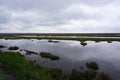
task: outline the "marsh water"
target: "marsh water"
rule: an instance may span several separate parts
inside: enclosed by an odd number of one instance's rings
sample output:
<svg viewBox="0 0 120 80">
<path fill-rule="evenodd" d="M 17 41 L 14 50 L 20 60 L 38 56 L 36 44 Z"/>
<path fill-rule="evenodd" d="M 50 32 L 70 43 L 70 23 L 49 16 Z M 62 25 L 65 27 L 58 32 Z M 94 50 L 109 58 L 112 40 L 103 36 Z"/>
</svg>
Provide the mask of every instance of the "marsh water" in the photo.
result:
<svg viewBox="0 0 120 80">
<path fill-rule="evenodd" d="M 77 68 L 75 69 L 85 68 L 86 61 L 87 62 L 94 61 L 98 63 L 100 69 L 98 70 L 104 72 L 110 75 L 113 79 L 114 80 L 120 80 L 120 46 L 120 42 L 114 41 L 111 43 L 109 43 L 105 41 L 98 42 L 90 41 L 86 41 L 87 45 L 86 46 L 82 46 L 80 43 L 80 41 L 62 40 L 56 40 L 60 42 L 55 43 L 53 42 L 48 42 L 48 40 L 44 40 L 30 39 L 24 39 L 10 40 L 0 39 L 0 45 L 8 46 L 5 48 L 0 49 L 4 51 L 9 51 L 8 48 L 8 47 L 13 46 L 18 46 L 19 48 L 20 49 L 16 51 L 18 52 L 18 51 L 25 56 L 25 59 L 34 61 L 36 63 L 45 67 L 56 68 L 62 69 L 64 73 L 68 74 L 70 73 L 72 69 Z M 21 50 L 25 50 L 23 49 L 40 53 L 41 52 L 49 52 L 54 55 L 58 56 L 61 58 L 58 60 L 51 60 L 46 58 L 42 58 L 39 54 L 36 54 L 26 55 L 24 51 Z"/>
</svg>

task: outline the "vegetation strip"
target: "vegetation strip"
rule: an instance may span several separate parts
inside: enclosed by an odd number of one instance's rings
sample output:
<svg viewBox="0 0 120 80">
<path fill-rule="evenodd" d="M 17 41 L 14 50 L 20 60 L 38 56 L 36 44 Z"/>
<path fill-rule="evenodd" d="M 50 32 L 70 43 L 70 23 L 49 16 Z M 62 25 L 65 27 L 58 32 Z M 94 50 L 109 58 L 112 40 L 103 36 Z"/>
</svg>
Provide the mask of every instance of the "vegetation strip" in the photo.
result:
<svg viewBox="0 0 120 80">
<path fill-rule="evenodd" d="M 120 37 L 120 33 L 0 33 L 0 37 L 6 37 L 15 36 L 13 37 L 18 36 L 91 36 L 104 37 Z"/>
<path fill-rule="evenodd" d="M 3 39 L 7 39 L 5 40 L 10 39 L 48 39 L 63 40 L 73 40 L 84 41 L 88 41 L 86 40 L 91 41 L 109 41 L 107 42 L 116 41 L 120 41 L 120 33 L 110 33 L 112 34 L 108 33 L 42 33 L 44 34 L 40 33 L 42 34 L 38 33 L 13 33 L 9 34 L 5 33 L 7 34 L 0 34 L 0 38 Z M 56 43 L 58 42 L 56 41 L 55 41 Z"/>
<path fill-rule="evenodd" d="M 51 60 L 58 60 L 61 59 L 57 56 L 50 54 L 52 53 L 46 52 L 42 52 L 41 51 L 40 56 L 44 58 L 49 58 Z"/>
<path fill-rule="evenodd" d="M 48 73 L 46 73 L 45 69 L 41 67 L 38 65 L 36 65 L 31 62 L 25 60 L 23 56 L 17 53 L 9 52 L 0 52 L 0 68 L 4 70 L 6 73 L 7 74 L 11 75 L 14 79 L 15 80 L 52 80 Z"/>
<path fill-rule="evenodd" d="M 1 45 L 0 44 L 0 48 L 5 48 L 5 46 Z"/>
<path fill-rule="evenodd" d="M 1 74 L 0 75 L 0 80 L 3 80 L 3 78 Z"/>
<path fill-rule="evenodd" d="M 12 46 L 7 49 L 12 50 L 18 50 L 20 48 L 16 46 Z"/>
<path fill-rule="evenodd" d="M 37 54 L 39 53 L 33 51 L 25 50 L 26 51 L 26 55 Z"/>
</svg>

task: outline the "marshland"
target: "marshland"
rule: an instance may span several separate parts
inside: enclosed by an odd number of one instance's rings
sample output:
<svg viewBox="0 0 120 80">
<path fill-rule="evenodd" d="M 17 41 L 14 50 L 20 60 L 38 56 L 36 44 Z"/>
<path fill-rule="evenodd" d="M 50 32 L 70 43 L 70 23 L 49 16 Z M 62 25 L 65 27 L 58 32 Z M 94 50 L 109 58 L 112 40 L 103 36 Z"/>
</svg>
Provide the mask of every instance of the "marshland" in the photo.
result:
<svg viewBox="0 0 120 80">
<path fill-rule="evenodd" d="M 61 33 L 55 34 L 56 33 L 43 34 L 33 33 L 35 34 L 29 33 L 30 34 L 16 33 L 6 34 L 4 33 L 0 34 L 0 80 L 94 80 L 119 80 L 120 78 L 119 73 L 120 75 L 120 61 L 120 34 L 118 33 L 108 34 L 110 33 L 98 33 L 88 34 L 68 33 L 64 34 L 66 33 L 59 34 Z"/>
</svg>

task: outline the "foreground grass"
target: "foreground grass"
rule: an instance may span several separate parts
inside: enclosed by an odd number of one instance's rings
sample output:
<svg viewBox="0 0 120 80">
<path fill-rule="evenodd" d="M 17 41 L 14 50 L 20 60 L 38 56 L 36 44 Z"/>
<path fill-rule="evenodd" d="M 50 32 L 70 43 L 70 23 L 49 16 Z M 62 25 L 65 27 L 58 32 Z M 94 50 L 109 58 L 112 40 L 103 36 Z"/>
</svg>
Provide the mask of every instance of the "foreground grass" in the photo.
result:
<svg viewBox="0 0 120 80">
<path fill-rule="evenodd" d="M 0 80 L 3 80 L 3 78 L 0 74 Z"/>
<path fill-rule="evenodd" d="M 36 65 L 31 62 L 25 60 L 23 56 L 17 53 L 11 52 L 0 52 L 0 69 L 2 69 L 6 74 L 11 76 L 14 79 L 8 79 L 6 80 L 11 80 L 15 79 L 13 80 L 112 80 L 112 78 L 108 75 L 102 72 L 100 72 L 98 71 L 99 67 L 97 63 L 92 61 L 93 62 L 87 62 L 86 65 L 87 69 L 83 70 L 80 69 L 80 70 L 73 69 L 71 74 L 69 75 L 67 75 L 63 74 L 62 70 L 60 69 L 45 68 L 41 67 L 38 65 Z M 4 80 L 5 75 L 0 75 L 0 80 Z"/>
<path fill-rule="evenodd" d="M 26 61 L 22 55 L 16 53 L 10 52 L 0 52 L 0 68 L 4 70 L 6 74 L 7 74 L 11 75 L 14 79 L 15 80 L 52 80 L 48 73 L 46 73 L 44 69 L 41 67 L 32 63 L 33 62 Z M 2 80 L 2 78 L 0 75 L 0 80 Z"/>
</svg>

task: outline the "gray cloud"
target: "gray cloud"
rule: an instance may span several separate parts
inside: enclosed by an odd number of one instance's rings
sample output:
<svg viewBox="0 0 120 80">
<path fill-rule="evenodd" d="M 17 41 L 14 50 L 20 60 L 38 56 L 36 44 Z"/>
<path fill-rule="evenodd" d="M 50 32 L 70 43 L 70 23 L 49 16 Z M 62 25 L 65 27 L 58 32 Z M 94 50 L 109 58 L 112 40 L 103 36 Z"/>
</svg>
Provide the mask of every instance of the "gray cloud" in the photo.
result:
<svg viewBox="0 0 120 80">
<path fill-rule="evenodd" d="M 8 12 L 6 8 L 1 6 L 0 9 L 0 24 L 3 24 L 9 22 L 11 16 L 9 12 Z"/>
<path fill-rule="evenodd" d="M 120 26 L 119 22 L 120 20 L 119 18 L 120 14 L 120 7 L 118 4 L 120 1 L 118 0 L 75 0 L 34 0 L 36 1 L 30 0 L 0 0 L 0 32 L 46 32 L 47 29 L 47 32 L 119 32 L 120 30 L 119 26 Z"/>
</svg>

